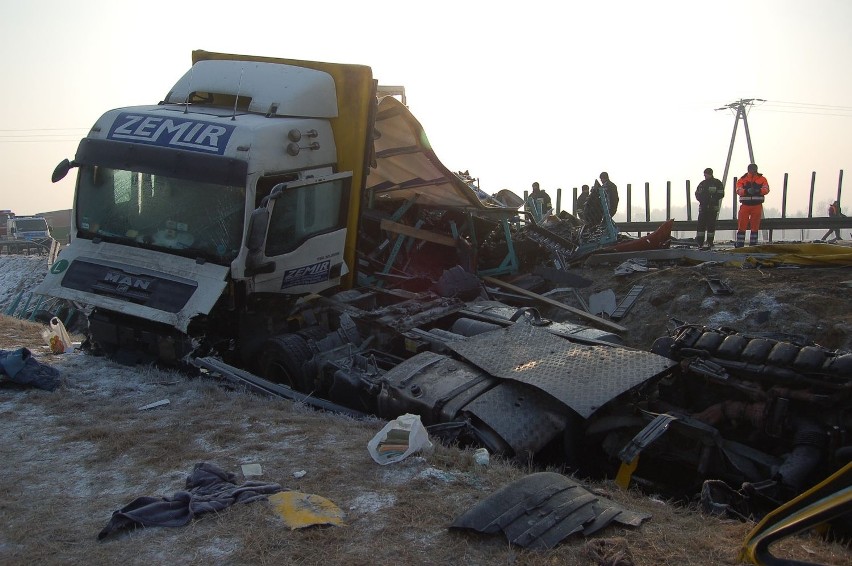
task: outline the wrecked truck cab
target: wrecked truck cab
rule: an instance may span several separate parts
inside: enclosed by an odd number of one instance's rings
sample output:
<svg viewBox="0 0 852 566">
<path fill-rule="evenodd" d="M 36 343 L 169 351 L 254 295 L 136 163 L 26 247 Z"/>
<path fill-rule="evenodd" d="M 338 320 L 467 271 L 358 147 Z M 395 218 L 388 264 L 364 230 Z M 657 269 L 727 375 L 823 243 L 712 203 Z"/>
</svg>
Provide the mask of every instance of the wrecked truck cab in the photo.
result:
<svg viewBox="0 0 852 566">
<path fill-rule="evenodd" d="M 201 345 L 241 364 L 255 358 L 264 339 L 286 328 L 289 309 L 299 296 L 338 286 L 354 264 L 354 244 L 359 195 L 364 181 L 370 117 L 375 105 L 375 85 L 369 67 L 253 57 L 195 51 L 192 68 L 177 81 L 160 104 L 105 111 L 79 145 L 74 160 L 60 163 L 53 175 L 57 179 L 78 168 L 71 241 L 36 292 L 86 305 L 91 313 L 88 344 L 109 354 L 127 352 L 131 360 L 157 360 L 174 364 Z M 268 201 L 269 222 L 255 221 L 256 233 L 246 234 L 250 217 L 277 186 L 280 198 Z"/>
</svg>

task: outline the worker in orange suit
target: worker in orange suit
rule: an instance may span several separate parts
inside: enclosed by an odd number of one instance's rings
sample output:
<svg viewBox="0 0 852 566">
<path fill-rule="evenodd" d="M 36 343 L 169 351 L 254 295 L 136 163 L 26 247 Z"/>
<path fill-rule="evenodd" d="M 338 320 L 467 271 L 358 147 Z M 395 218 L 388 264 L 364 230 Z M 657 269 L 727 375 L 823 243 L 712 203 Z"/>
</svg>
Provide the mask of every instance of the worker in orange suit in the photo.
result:
<svg viewBox="0 0 852 566">
<path fill-rule="evenodd" d="M 765 196 L 770 191 L 766 178 L 758 172 L 758 166 L 753 163 L 748 165 L 746 174 L 737 180 L 736 189 L 741 204 L 738 215 L 738 228 L 735 246 L 737 248 L 743 247 L 745 243 L 745 230 L 750 229 L 750 245 L 756 245 L 758 240 L 758 232 L 762 216 Z"/>
</svg>

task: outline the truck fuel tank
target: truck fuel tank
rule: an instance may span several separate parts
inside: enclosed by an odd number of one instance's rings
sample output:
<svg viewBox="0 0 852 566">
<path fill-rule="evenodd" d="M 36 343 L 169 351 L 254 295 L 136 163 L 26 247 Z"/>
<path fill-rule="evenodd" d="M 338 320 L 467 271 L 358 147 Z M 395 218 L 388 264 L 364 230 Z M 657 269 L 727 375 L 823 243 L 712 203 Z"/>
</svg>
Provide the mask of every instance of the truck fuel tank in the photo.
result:
<svg viewBox="0 0 852 566">
<path fill-rule="evenodd" d="M 471 365 L 438 353 L 426 351 L 416 355 L 399 364 L 384 375 L 386 385 L 380 394 L 378 400 L 379 413 L 388 415 L 409 412 L 421 415 L 422 421 L 427 425 L 453 420 L 461 408 L 483 393 L 497 384 L 500 380 Z"/>
</svg>

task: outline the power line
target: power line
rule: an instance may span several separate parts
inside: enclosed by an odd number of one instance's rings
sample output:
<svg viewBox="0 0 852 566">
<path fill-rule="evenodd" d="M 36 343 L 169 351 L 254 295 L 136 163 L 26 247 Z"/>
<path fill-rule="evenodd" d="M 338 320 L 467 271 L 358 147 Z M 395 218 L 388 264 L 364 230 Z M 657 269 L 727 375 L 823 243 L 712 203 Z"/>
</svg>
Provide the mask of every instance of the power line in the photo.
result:
<svg viewBox="0 0 852 566">
<path fill-rule="evenodd" d="M 87 131 L 89 128 L 76 127 L 71 128 L 39 128 L 17 129 L 0 129 L 0 132 L 28 132 L 51 131 L 64 131 L 68 130 L 77 131 Z"/>
<path fill-rule="evenodd" d="M 795 102 L 783 101 L 776 101 L 767 101 L 771 104 L 784 105 L 812 108 L 819 108 L 832 109 L 847 110 L 852 111 L 852 107 L 848 106 L 841 106 L 820 104 L 808 103 Z"/>
<path fill-rule="evenodd" d="M 847 114 L 842 114 L 826 112 L 809 112 L 789 110 L 784 110 L 768 108 L 763 111 L 778 113 L 799 114 L 815 116 L 824 116 L 847 117 L 852 117 L 852 110 Z"/>
<path fill-rule="evenodd" d="M 0 138 L 40 138 L 51 137 L 76 136 L 76 134 L 0 134 Z"/>
<path fill-rule="evenodd" d="M 0 129 L 0 143 L 32 143 L 55 142 L 77 142 L 84 136 L 89 129 L 83 128 L 31 128 L 29 129 Z"/>
<path fill-rule="evenodd" d="M 753 106 L 758 107 L 761 111 L 781 113 L 789 113 L 822 116 L 828 116 L 847 117 L 852 116 L 852 107 L 846 106 L 820 104 L 786 101 L 779 101 L 754 98 L 756 99 L 743 99 L 727 104 L 715 110 L 722 110 L 729 109 L 734 111 L 738 111 L 738 104 L 743 103 L 749 113 Z"/>
<path fill-rule="evenodd" d="M 60 139 L 32 139 L 14 140 L 10 140 L 0 139 L 0 143 L 38 143 L 53 142 L 74 143 L 79 142 L 81 138 L 77 137 L 76 138 Z"/>
</svg>

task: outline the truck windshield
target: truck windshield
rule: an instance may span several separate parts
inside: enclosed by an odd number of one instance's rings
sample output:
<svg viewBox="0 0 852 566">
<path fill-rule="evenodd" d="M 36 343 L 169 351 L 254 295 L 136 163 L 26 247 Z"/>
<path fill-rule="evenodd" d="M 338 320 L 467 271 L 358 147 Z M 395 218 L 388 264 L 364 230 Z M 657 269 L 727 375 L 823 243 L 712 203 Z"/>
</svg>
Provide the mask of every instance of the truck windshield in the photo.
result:
<svg viewBox="0 0 852 566">
<path fill-rule="evenodd" d="M 224 266 L 235 258 L 240 249 L 243 233 L 245 198 L 245 187 L 213 184 L 144 173 L 93 166 L 85 166 L 80 168 L 76 205 L 76 223 L 79 237 L 86 238 L 100 237 L 108 241 L 152 248 L 188 256 L 199 256 Z"/>
<path fill-rule="evenodd" d="M 39 231 L 46 232 L 48 228 L 45 219 L 41 218 L 32 218 L 28 219 L 20 218 L 15 219 L 15 225 L 18 230 L 22 232 Z"/>
</svg>

